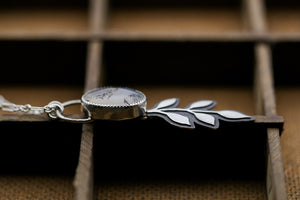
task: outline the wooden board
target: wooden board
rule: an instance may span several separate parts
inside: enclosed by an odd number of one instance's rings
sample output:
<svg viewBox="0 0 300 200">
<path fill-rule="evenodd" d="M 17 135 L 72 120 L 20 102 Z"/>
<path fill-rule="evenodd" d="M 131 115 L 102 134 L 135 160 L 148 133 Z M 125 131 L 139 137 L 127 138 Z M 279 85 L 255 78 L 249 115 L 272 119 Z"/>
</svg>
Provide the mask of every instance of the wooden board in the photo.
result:
<svg viewBox="0 0 300 200">
<path fill-rule="evenodd" d="M 0 32 L 19 31 L 24 31 L 33 33 L 40 32 L 48 32 L 57 31 L 62 32 L 69 31 L 88 31 L 88 25 L 87 14 L 86 10 L 79 8 L 62 8 L 58 7 L 50 8 L 36 8 L 28 7 L 30 8 L 8 9 L 1 9 L 0 14 Z"/>
<path fill-rule="evenodd" d="M 235 31 L 241 31 L 242 27 L 241 18 L 241 14 L 238 9 L 227 8 L 192 7 L 182 8 L 171 8 L 147 7 L 126 7 L 124 8 L 115 8 L 110 11 L 110 16 L 107 23 L 107 30 L 114 31 L 124 31 L 128 32 L 133 31 L 140 31 L 147 32 L 145 31 L 158 32 L 162 31 L 167 32 L 174 31 L 182 33 L 187 32 L 212 32 Z"/>
</svg>

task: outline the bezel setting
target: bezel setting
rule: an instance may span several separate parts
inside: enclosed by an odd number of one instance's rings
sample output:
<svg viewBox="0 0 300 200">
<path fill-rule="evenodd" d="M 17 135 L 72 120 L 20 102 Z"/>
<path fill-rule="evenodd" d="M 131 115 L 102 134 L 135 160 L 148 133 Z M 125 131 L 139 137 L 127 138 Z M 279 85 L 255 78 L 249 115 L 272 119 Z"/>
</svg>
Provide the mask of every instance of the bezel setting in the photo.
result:
<svg viewBox="0 0 300 200">
<path fill-rule="evenodd" d="M 81 98 L 81 103 L 84 109 L 93 119 L 112 120 L 122 120 L 131 119 L 139 117 L 144 116 L 146 112 L 146 96 L 142 92 L 130 88 L 118 87 L 105 87 L 101 88 L 97 88 L 89 91 L 84 94 Z M 97 97 L 94 95 L 103 95 L 99 98 L 95 100 L 100 102 L 91 102 L 88 98 L 92 95 L 93 99 Z M 126 101 L 126 98 L 129 97 L 131 98 L 130 95 L 135 95 L 138 99 L 130 99 L 131 102 Z M 118 100 L 118 102 L 114 103 L 110 100 L 110 97 L 114 98 Z M 104 92 L 109 92 L 110 96 L 105 98 L 106 93 Z M 124 102 L 120 104 L 119 100 Z M 114 94 L 117 92 L 122 94 Z M 108 101 L 109 103 L 105 103 Z"/>
</svg>

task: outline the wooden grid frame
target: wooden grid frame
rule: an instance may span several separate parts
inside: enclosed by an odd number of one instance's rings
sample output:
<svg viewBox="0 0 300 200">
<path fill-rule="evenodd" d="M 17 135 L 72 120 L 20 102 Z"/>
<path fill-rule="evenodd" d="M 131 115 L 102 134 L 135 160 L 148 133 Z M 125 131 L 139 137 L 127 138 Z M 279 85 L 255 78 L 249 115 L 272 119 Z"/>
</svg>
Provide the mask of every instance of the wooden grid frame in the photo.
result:
<svg viewBox="0 0 300 200">
<path fill-rule="evenodd" d="M 263 0 L 243 0 L 243 7 L 244 19 L 249 30 L 245 33 L 238 32 L 224 33 L 186 33 L 178 34 L 171 32 L 145 32 L 107 31 L 104 29 L 109 3 L 105 0 L 90 0 L 88 12 L 89 18 L 88 18 L 90 30 L 86 32 L 63 32 L 57 33 L 53 32 L 49 33 L 45 32 L 40 33 L 32 32 L 16 32 L 12 31 L 8 32 L 0 32 L 0 40 L 17 40 L 24 41 L 28 40 L 65 41 L 83 41 L 88 42 L 86 68 L 86 73 L 84 91 L 101 86 L 102 84 L 102 50 L 104 41 L 164 41 L 179 42 L 183 41 L 200 42 L 250 42 L 254 43 L 254 47 L 256 61 L 255 66 L 255 82 L 254 93 L 256 98 L 255 105 L 257 115 L 264 115 L 256 120 L 257 122 L 270 123 L 281 123 L 283 118 L 277 117 L 274 90 L 273 71 L 271 62 L 272 54 L 270 47 L 270 43 L 277 42 L 299 42 L 300 38 L 299 34 L 268 34 L 266 28 L 266 15 Z M 93 124 L 84 124 L 82 130 L 82 136 L 79 161 L 74 182 L 75 190 L 75 199 L 79 200 L 88 200 L 93 198 Z M 267 188 L 268 199 L 278 199 L 282 200 L 287 199 L 287 195 L 280 146 L 280 129 L 275 127 L 271 127 L 267 129 L 268 144 L 268 155 Z M 20 116 L 1 114 L 0 121 L 48 121 L 46 117 L 28 115 Z"/>
</svg>

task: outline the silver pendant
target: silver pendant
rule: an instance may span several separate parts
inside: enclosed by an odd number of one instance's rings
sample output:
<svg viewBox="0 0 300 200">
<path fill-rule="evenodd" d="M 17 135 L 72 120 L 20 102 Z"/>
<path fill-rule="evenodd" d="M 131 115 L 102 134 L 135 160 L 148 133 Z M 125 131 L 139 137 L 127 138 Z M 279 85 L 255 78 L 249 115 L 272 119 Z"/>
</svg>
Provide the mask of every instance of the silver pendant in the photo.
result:
<svg viewBox="0 0 300 200">
<path fill-rule="evenodd" d="M 91 122 L 95 120 L 126 120 L 136 118 L 161 118 L 170 124 L 182 128 L 186 128 L 193 129 L 197 125 L 203 126 L 215 129 L 219 128 L 220 120 L 231 122 L 253 121 L 254 117 L 242 113 L 237 111 L 229 110 L 224 110 L 218 111 L 210 110 L 216 105 L 216 101 L 206 100 L 202 100 L 192 103 L 184 108 L 178 108 L 179 100 L 176 98 L 167 99 L 160 102 L 151 109 L 147 110 L 146 107 L 146 97 L 142 92 L 128 88 L 112 87 L 105 87 L 103 88 L 99 88 L 89 91 L 82 96 L 80 100 L 73 100 L 62 103 L 54 101 L 43 107 L 33 107 L 28 104 L 26 105 L 16 105 L 9 102 L 0 95 L 0 107 L 2 110 L 24 112 L 35 114 L 47 113 L 50 118 L 72 122 L 85 123 Z M 66 117 L 63 113 L 64 108 L 75 104 L 81 104 L 86 115 L 86 118 L 78 119 Z"/>
</svg>

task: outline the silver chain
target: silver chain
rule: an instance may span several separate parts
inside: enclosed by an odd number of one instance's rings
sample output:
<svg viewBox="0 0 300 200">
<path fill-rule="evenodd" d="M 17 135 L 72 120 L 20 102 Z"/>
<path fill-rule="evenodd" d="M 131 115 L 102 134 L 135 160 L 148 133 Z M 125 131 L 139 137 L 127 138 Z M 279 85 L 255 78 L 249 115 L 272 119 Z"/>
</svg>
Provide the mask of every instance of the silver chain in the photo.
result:
<svg viewBox="0 0 300 200">
<path fill-rule="evenodd" d="M 77 104 L 81 104 L 79 100 L 73 100 L 62 103 L 58 101 L 53 101 L 51 102 L 47 105 L 43 107 L 31 106 L 30 104 L 20 105 L 15 104 L 10 102 L 0 95 L 0 110 L 11 112 L 15 112 L 31 114 L 40 115 L 45 113 L 52 119 L 56 119 L 58 118 L 64 121 L 67 121 L 75 123 L 87 123 L 93 121 L 89 113 L 86 118 L 78 118 L 80 119 L 74 118 L 70 118 L 63 115 L 64 109 L 65 107 Z"/>
<path fill-rule="evenodd" d="M 30 104 L 20 105 L 15 104 L 10 102 L 0 95 L 0 109 L 4 111 L 13 112 L 19 112 L 23 113 L 39 115 L 45 113 L 51 118 L 54 119 L 58 118 L 57 117 L 57 110 L 58 110 L 62 113 L 63 113 L 64 107 L 61 103 L 57 101 L 53 101 L 51 102 L 47 105 L 43 107 L 31 106 Z"/>
</svg>

